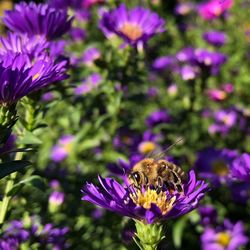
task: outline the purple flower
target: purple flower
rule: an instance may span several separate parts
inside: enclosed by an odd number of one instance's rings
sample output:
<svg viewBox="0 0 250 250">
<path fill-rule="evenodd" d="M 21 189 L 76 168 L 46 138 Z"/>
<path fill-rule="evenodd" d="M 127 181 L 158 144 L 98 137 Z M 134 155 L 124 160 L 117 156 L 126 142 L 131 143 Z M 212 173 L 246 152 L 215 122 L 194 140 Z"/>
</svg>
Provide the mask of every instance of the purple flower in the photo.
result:
<svg viewBox="0 0 250 250">
<path fill-rule="evenodd" d="M 75 94 L 78 95 L 82 95 L 88 93 L 97 88 L 100 84 L 102 80 L 101 74 L 95 73 L 85 79 L 82 84 L 78 86 L 75 90 Z"/>
<path fill-rule="evenodd" d="M 3 145 L 0 144 L 0 155 L 10 151 L 15 147 L 16 137 L 15 135 L 11 134 Z"/>
<path fill-rule="evenodd" d="M 245 234 L 245 229 L 243 223 L 239 221 L 238 222 L 234 224 L 229 221 L 230 220 L 225 220 L 223 226 L 215 228 L 207 227 L 203 233 L 201 237 L 202 246 L 202 250 L 237 250 L 241 247 L 245 246 L 248 242 L 248 238 Z"/>
<path fill-rule="evenodd" d="M 36 4 L 32 2 L 28 4 L 24 2 L 19 3 L 21 4 L 16 4 L 14 10 L 5 11 L 3 19 L 4 24 L 11 30 L 19 33 L 26 34 L 30 36 L 38 35 L 42 35 L 47 37 L 47 39 L 52 40 L 60 37 L 67 32 L 68 32 L 71 26 L 72 18 L 69 18 L 66 10 L 56 9 L 52 7 L 47 4 Z"/>
<path fill-rule="evenodd" d="M 101 57 L 101 53 L 100 50 L 94 47 L 93 47 L 86 49 L 84 52 L 83 56 L 83 60 L 84 64 L 89 65 L 87 66 L 92 66 L 95 60 L 99 59 Z"/>
<path fill-rule="evenodd" d="M 233 177 L 239 180 L 244 181 L 250 181 L 250 155 L 246 153 L 242 153 L 244 154 L 240 155 L 235 159 L 234 160 L 232 164 L 231 172 L 232 176 Z"/>
<path fill-rule="evenodd" d="M 176 63 L 175 58 L 174 56 L 162 56 L 160 57 L 159 57 L 153 62 L 152 67 L 155 70 L 171 70 L 172 68 L 175 64 Z"/>
<path fill-rule="evenodd" d="M 182 194 L 178 193 L 177 191 L 171 194 L 168 190 L 159 192 L 157 194 L 156 190 L 152 189 L 131 190 L 131 189 L 122 185 L 113 179 L 109 178 L 103 178 L 99 176 L 99 181 L 102 187 L 98 187 L 91 183 L 87 183 L 82 190 L 83 196 L 82 200 L 85 200 L 114 212 L 118 213 L 124 216 L 130 217 L 144 222 L 150 224 L 163 220 L 180 216 L 185 214 L 197 207 L 198 203 L 203 197 L 208 190 L 208 186 L 202 181 L 197 180 L 194 171 L 190 171 L 189 176 L 189 180 L 183 185 L 184 193 Z"/>
<path fill-rule="evenodd" d="M 217 221 L 217 212 L 215 208 L 211 205 L 206 205 L 208 206 L 200 206 L 198 209 L 201 218 L 201 222 L 203 226 L 216 225 Z"/>
<path fill-rule="evenodd" d="M 225 0 L 223 1 L 212 0 L 205 2 L 200 4 L 200 5 L 198 8 L 199 15 L 205 20 L 211 20 L 215 19 L 224 14 L 227 10 L 231 8 L 233 4 L 233 0 Z"/>
<path fill-rule="evenodd" d="M 100 22 L 100 27 L 104 33 L 108 38 L 112 33 L 117 35 L 123 39 L 128 43 L 133 46 L 141 47 L 152 37 L 157 33 L 161 33 L 165 31 L 165 21 L 156 14 L 148 10 L 141 7 L 136 7 L 130 10 L 129 11 L 123 3 L 118 8 L 113 10 L 109 12 L 104 13 Z"/>
<path fill-rule="evenodd" d="M 105 0 L 82 0 L 82 6 L 83 8 L 87 8 L 87 9 L 93 6 L 93 5 L 100 4 L 105 2 Z"/>
<path fill-rule="evenodd" d="M 222 101 L 226 99 L 227 95 L 227 94 L 224 90 L 218 89 L 214 88 L 216 89 L 209 89 L 207 90 L 207 94 L 210 99 L 214 101 Z"/>
<path fill-rule="evenodd" d="M 50 6 L 56 9 L 65 9 L 71 7 L 69 8 L 77 9 L 81 8 L 81 6 L 82 0 L 49 0 L 47 1 Z"/>
<path fill-rule="evenodd" d="M 208 131 L 212 134 L 219 133 L 223 135 L 227 135 L 230 131 L 233 128 L 237 126 L 238 127 L 242 130 L 245 126 L 245 120 L 240 111 L 233 107 L 230 108 L 226 109 L 222 109 L 214 112 L 213 115 L 214 119 L 214 123 L 210 125 Z"/>
<path fill-rule="evenodd" d="M 199 68 L 197 66 L 185 65 L 184 66 L 180 68 L 180 74 L 183 80 L 188 81 L 188 80 L 192 80 L 196 78 L 200 72 Z"/>
<path fill-rule="evenodd" d="M 17 239 L 14 237 L 6 237 L 8 238 L 4 238 L 0 239 L 0 249 L 7 250 L 18 250 L 19 248 L 19 244 L 18 239 Z"/>
<path fill-rule="evenodd" d="M 183 3 L 179 3 L 175 8 L 175 13 L 178 15 L 183 15 L 183 16 L 187 15 L 195 9 L 195 7 L 194 3 L 188 2 L 181 2 Z"/>
<path fill-rule="evenodd" d="M 62 204 L 64 201 L 64 193 L 58 191 L 54 191 L 50 194 L 49 199 L 49 203 L 50 203 L 57 206 Z"/>
<path fill-rule="evenodd" d="M 237 203 L 244 204 L 248 203 L 248 202 L 250 199 L 250 183 L 248 182 L 235 182 L 230 185 L 230 188 L 232 195 L 233 200 Z"/>
<path fill-rule="evenodd" d="M 198 153 L 198 155 L 197 159 L 195 163 L 195 166 L 201 177 L 209 179 L 213 184 L 213 185 L 217 186 L 223 183 L 228 182 L 226 183 L 231 183 L 232 180 L 230 175 L 230 171 L 232 164 L 233 160 L 238 156 L 237 152 L 232 150 L 224 149 L 221 150 L 212 148 L 208 148 Z"/>
<path fill-rule="evenodd" d="M 63 135 L 59 140 L 58 144 L 57 144 L 52 148 L 51 155 L 51 159 L 56 162 L 60 162 L 66 159 L 70 153 L 73 147 L 73 144 L 75 137 L 71 135 Z"/>
<path fill-rule="evenodd" d="M 81 42 L 86 38 L 86 34 L 85 30 L 82 30 L 84 29 L 77 27 L 73 27 L 75 28 L 71 28 L 70 33 L 70 35 L 73 41 L 77 41 Z"/>
<path fill-rule="evenodd" d="M 146 122 L 148 126 L 149 127 L 153 127 L 158 124 L 163 123 L 169 123 L 171 119 L 171 118 L 167 110 L 163 110 L 163 109 L 161 110 L 157 110 L 153 112 L 147 117 Z"/>
<path fill-rule="evenodd" d="M 65 60 L 58 63 L 55 63 L 45 56 L 43 58 L 41 57 L 34 63 L 30 62 L 28 55 L 22 54 L 6 53 L 4 56 L 0 57 L 0 104 L 5 104 L 9 105 L 16 102 L 23 97 L 48 85 L 56 81 L 66 79 L 65 70 Z"/>
<path fill-rule="evenodd" d="M 227 42 L 228 38 L 226 34 L 222 32 L 216 31 L 208 31 L 210 32 L 205 32 L 203 35 L 203 39 L 209 43 L 215 46 L 219 46 L 218 47 L 222 46 Z"/>
</svg>

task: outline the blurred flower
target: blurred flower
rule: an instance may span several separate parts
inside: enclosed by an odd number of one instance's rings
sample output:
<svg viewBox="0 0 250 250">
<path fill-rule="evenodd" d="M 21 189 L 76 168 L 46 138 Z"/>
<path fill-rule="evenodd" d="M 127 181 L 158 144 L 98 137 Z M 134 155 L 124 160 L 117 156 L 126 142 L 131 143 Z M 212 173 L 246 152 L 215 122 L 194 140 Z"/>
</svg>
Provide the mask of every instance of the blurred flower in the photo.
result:
<svg viewBox="0 0 250 250">
<path fill-rule="evenodd" d="M 26 34 L 30 36 L 38 35 L 42 35 L 46 36 L 50 40 L 55 39 L 60 37 L 67 32 L 68 32 L 71 26 L 72 19 L 67 14 L 66 10 L 60 9 L 56 9 L 52 7 L 47 4 L 37 4 L 33 2 L 29 3 L 21 2 L 20 4 L 16 4 L 13 10 L 6 11 L 3 19 L 4 24 L 12 31 L 21 33 Z"/>
<path fill-rule="evenodd" d="M 231 186 L 230 184 L 230 188 L 234 202 L 242 204 L 247 204 L 250 199 L 250 183 L 248 182 L 233 182 Z"/>
<path fill-rule="evenodd" d="M 230 171 L 232 164 L 233 160 L 237 157 L 238 153 L 235 151 L 227 149 L 223 149 L 221 150 L 212 148 L 208 148 L 198 153 L 198 155 L 197 159 L 195 163 L 195 166 L 201 177 L 209 179 L 213 184 L 213 185 L 217 186 L 222 183 L 231 183 L 232 180 L 230 175 Z"/>
<path fill-rule="evenodd" d="M 211 100 L 218 101 L 222 101 L 226 99 L 227 97 L 227 93 L 224 91 L 220 89 L 209 89 L 206 91 L 208 96 Z"/>
<path fill-rule="evenodd" d="M 174 84 L 169 85 L 167 89 L 168 94 L 171 96 L 175 96 L 177 94 L 178 90 L 178 89 L 177 85 L 173 83 Z"/>
<path fill-rule="evenodd" d="M 126 245 L 128 245 L 132 243 L 133 241 L 133 237 L 135 237 L 135 229 L 129 228 L 124 228 L 121 233 L 122 242 Z"/>
<path fill-rule="evenodd" d="M 212 20 L 217 18 L 224 14 L 227 10 L 231 8 L 233 4 L 233 0 L 227 0 L 219 1 L 215 0 L 211 0 L 200 4 L 198 7 L 198 12 L 201 17 L 205 20 Z"/>
<path fill-rule="evenodd" d="M 60 162 L 66 159 L 71 152 L 72 148 L 73 148 L 73 144 L 75 137 L 71 135 L 65 135 L 60 138 L 58 143 L 52 148 L 51 155 L 51 159 L 56 162 Z"/>
<path fill-rule="evenodd" d="M 227 135 L 230 131 L 232 128 L 237 127 L 242 130 L 245 126 L 245 120 L 241 112 L 235 108 L 234 107 L 230 107 L 232 108 L 218 110 L 213 113 L 214 122 L 211 126 L 210 124 L 208 131 L 212 134 L 219 133 L 223 135 Z"/>
<path fill-rule="evenodd" d="M 93 6 L 93 5 L 100 4 L 105 2 L 105 0 L 82 0 L 82 7 L 85 8 L 89 8 Z"/>
<path fill-rule="evenodd" d="M 53 100 L 54 100 L 55 96 L 53 93 L 54 92 L 46 92 L 48 93 L 44 93 L 41 98 L 42 101 L 45 102 L 49 102 Z"/>
<path fill-rule="evenodd" d="M 91 213 L 91 217 L 96 220 L 98 220 L 103 217 L 104 212 L 103 209 L 102 209 L 98 207 L 99 208 L 97 208 Z"/>
<path fill-rule="evenodd" d="M 55 180 L 50 181 L 49 186 L 54 190 L 58 190 L 60 186 L 60 182 L 58 180 L 54 179 Z"/>
<path fill-rule="evenodd" d="M 227 35 L 223 32 L 215 31 L 215 30 L 213 31 L 205 32 L 203 35 L 203 39 L 207 41 L 209 43 L 215 46 L 219 46 L 218 47 L 222 46 L 226 43 L 228 39 Z"/>
<path fill-rule="evenodd" d="M 175 61 L 175 57 L 173 56 L 161 56 L 161 57 L 156 58 L 152 65 L 152 68 L 155 70 L 171 70 L 172 66 L 176 63 Z"/>
<path fill-rule="evenodd" d="M 82 188 L 83 195 L 82 199 L 112 211 L 144 222 L 145 223 L 150 224 L 171 218 L 178 217 L 191 211 L 197 207 L 199 201 L 208 190 L 208 186 L 202 181 L 197 181 L 195 175 L 194 171 L 190 171 L 189 176 L 189 181 L 183 185 L 184 194 L 179 194 L 177 191 L 171 194 L 168 190 L 159 192 L 153 189 L 139 190 L 134 190 L 124 187 L 113 179 L 109 178 L 103 178 L 99 176 L 99 181 L 102 187 L 101 189 L 93 184 L 88 183 Z"/>
<path fill-rule="evenodd" d="M 58 212 L 58 211 L 63 203 L 64 202 L 64 198 L 65 196 L 63 192 L 58 191 L 54 191 L 50 194 L 49 199 L 48 208 L 51 213 L 53 213 Z"/>
<path fill-rule="evenodd" d="M 226 83 L 222 85 L 221 88 L 223 90 L 227 93 L 229 94 L 233 92 L 234 91 L 234 87 L 233 84 L 229 83 Z"/>
<path fill-rule="evenodd" d="M 82 42 L 86 37 L 86 33 L 84 29 L 77 27 L 73 27 L 72 29 L 71 27 L 70 33 L 71 39 L 74 41 L 78 41 Z"/>
<path fill-rule="evenodd" d="M 71 7 L 69 8 L 77 9 L 81 8 L 82 0 L 49 0 L 47 1 L 50 6 L 56 9 L 65 9 Z"/>
<path fill-rule="evenodd" d="M 153 112 L 148 116 L 146 120 L 146 125 L 147 123 L 148 127 L 153 127 L 158 124 L 163 123 L 169 123 L 171 119 L 171 118 L 167 110 L 163 110 L 164 109 L 160 110 L 157 110 Z"/>
<path fill-rule="evenodd" d="M 217 221 L 217 212 L 215 208 L 211 205 L 208 205 L 204 206 L 200 206 L 198 209 L 201 219 L 201 224 L 204 226 L 209 226 L 216 225 Z"/>
<path fill-rule="evenodd" d="M 181 15 L 183 16 L 187 15 L 195 9 L 195 4 L 190 2 L 181 2 L 180 4 L 179 2 L 175 8 L 175 12 L 177 15 Z"/>
<path fill-rule="evenodd" d="M 148 96 L 151 97 L 156 97 L 159 93 L 159 89 L 156 87 L 149 87 L 147 91 Z"/>
<path fill-rule="evenodd" d="M 93 65 L 94 61 L 100 58 L 101 57 L 101 53 L 100 50 L 94 47 L 92 47 L 87 49 L 86 49 L 83 54 L 83 61 L 86 65 L 91 66 Z"/>
<path fill-rule="evenodd" d="M 118 8 L 113 10 L 109 12 L 104 13 L 100 22 L 100 27 L 104 34 L 110 37 L 110 33 L 113 33 L 124 39 L 128 43 L 132 45 L 132 46 L 141 47 L 152 37 L 157 33 L 161 33 L 165 31 L 165 21 L 158 16 L 159 15 L 141 7 L 136 7 L 130 10 L 129 11 L 123 3 Z"/>
<path fill-rule="evenodd" d="M 62 80 L 66 78 L 65 69 L 65 60 L 58 63 L 55 63 L 47 57 L 40 58 L 32 64 L 29 59 L 28 55 L 24 54 L 20 54 L 6 53 L 4 56 L 0 57 L 0 104 L 9 105 L 15 103 L 20 99 L 25 96 L 46 86 L 56 81 Z"/>
<path fill-rule="evenodd" d="M 183 67 L 182 66 L 180 70 L 180 74 L 182 78 L 182 79 L 186 81 L 195 79 L 198 75 L 200 71 L 199 72 L 199 68 L 195 66 L 185 65 Z"/>
<path fill-rule="evenodd" d="M 232 164 L 231 172 L 232 176 L 233 177 L 239 180 L 244 181 L 250 181 L 250 155 L 246 153 L 242 153 L 244 154 L 240 155 L 234 159 L 233 163 Z"/>
<path fill-rule="evenodd" d="M 75 90 L 75 94 L 78 95 L 82 95 L 90 92 L 96 88 L 98 87 L 102 80 L 101 74 L 95 73 L 85 79 L 82 84 L 78 86 Z"/>
<path fill-rule="evenodd" d="M 216 228 L 207 227 L 201 236 L 202 248 L 204 250 L 237 250 L 241 247 L 245 246 L 248 242 L 248 238 L 245 234 L 245 229 L 243 223 L 239 221 L 238 222 L 234 224 L 229 221 L 230 220 L 225 220 L 223 226 Z"/>
</svg>

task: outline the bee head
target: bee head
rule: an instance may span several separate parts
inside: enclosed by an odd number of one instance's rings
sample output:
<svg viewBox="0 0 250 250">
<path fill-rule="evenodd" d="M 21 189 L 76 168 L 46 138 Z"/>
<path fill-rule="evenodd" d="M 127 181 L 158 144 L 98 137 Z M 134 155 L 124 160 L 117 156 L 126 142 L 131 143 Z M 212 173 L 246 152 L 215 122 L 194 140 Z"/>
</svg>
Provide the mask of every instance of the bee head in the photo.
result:
<svg viewBox="0 0 250 250">
<path fill-rule="evenodd" d="M 132 171 L 134 172 L 131 172 L 128 176 L 130 183 L 138 187 L 141 186 L 141 183 L 143 179 L 142 180 L 142 176 L 141 173 L 137 171 Z"/>
</svg>

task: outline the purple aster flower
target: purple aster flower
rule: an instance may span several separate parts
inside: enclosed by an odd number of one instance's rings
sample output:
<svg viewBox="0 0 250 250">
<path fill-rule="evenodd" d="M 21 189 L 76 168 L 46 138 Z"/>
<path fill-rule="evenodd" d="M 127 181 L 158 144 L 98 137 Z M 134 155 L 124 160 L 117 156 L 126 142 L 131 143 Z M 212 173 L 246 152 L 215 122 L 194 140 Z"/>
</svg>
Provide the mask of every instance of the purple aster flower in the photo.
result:
<svg viewBox="0 0 250 250">
<path fill-rule="evenodd" d="M 153 112 L 147 117 L 146 122 L 148 126 L 149 127 L 153 127 L 158 124 L 163 123 L 169 123 L 171 119 L 171 118 L 167 110 L 157 110 Z"/>
<path fill-rule="evenodd" d="M 227 10 L 231 8 L 233 4 L 233 0 L 218 1 L 216 0 L 211 0 L 200 4 L 198 8 L 198 12 L 201 17 L 205 20 L 211 20 L 215 19 L 224 14 Z"/>
<path fill-rule="evenodd" d="M 228 39 L 227 35 L 223 32 L 215 31 L 208 31 L 210 32 L 205 32 L 203 35 L 203 39 L 209 43 L 213 45 L 218 47 L 222 46 L 226 43 Z"/>
<path fill-rule="evenodd" d="M 211 73 L 214 75 L 218 74 L 219 71 L 221 66 L 226 62 L 227 58 L 225 55 L 219 52 L 212 52 L 205 49 L 196 49 L 195 52 L 195 57 L 197 62 L 202 66 L 211 70 Z"/>
<path fill-rule="evenodd" d="M 187 81 L 192 80 L 196 78 L 200 72 L 199 68 L 197 66 L 185 65 L 184 66 L 180 68 L 180 74 L 183 80 Z"/>
<path fill-rule="evenodd" d="M 118 213 L 124 216 L 130 217 L 145 222 L 143 223 L 151 224 L 160 221 L 180 216 L 189 212 L 196 208 L 199 202 L 208 190 L 208 186 L 202 181 L 197 180 L 194 171 L 190 171 L 189 176 L 189 180 L 183 185 L 184 193 L 182 194 L 178 193 L 177 191 L 171 194 L 168 190 L 162 190 L 160 193 L 153 189 L 132 190 L 129 188 L 122 185 L 113 179 L 109 178 L 103 178 L 99 176 L 99 181 L 102 187 L 98 187 L 91 183 L 87 183 L 82 189 L 83 195 L 82 199 L 114 212 Z"/>
<path fill-rule="evenodd" d="M 158 96 L 159 92 L 159 89 L 156 87 L 149 87 L 147 91 L 147 95 L 150 97 L 154 97 Z"/>
<path fill-rule="evenodd" d="M 1 155 L 2 154 L 3 154 L 11 150 L 15 147 L 16 137 L 16 136 L 12 134 L 12 135 L 9 136 L 7 140 L 4 144 L 5 145 L 1 145 L 0 143 L 0 157 Z"/>
<path fill-rule="evenodd" d="M 213 114 L 214 120 L 215 122 L 211 125 L 210 126 L 208 130 L 211 134 L 219 133 L 223 135 L 227 135 L 230 131 L 233 128 L 237 126 L 238 127 L 242 130 L 245 126 L 245 120 L 240 111 L 235 108 L 231 107 L 233 108 L 224 109 L 216 111 Z"/>
<path fill-rule="evenodd" d="M 1 55 L 8 53 L 10 51 L 16 53 L 23 53 L 28 54 L 31 60 L 39 56 L 44 53 L 44 51 L 48 48 L 49 44 L 45 38 L 41 36 L 37 36 L 29 37 L 25 34 L 19 34 L 8 32 L 7 37 L 1 37 L 0 40 L 1 41 L 0 52 Z"/>
<path fill-rule="evenodd" d="M 85 64 L 89 66 L 92 66 L 93 65 L 95 60 L 99 59 L 101 57 L 101 53 L 100 50 L 94 47 L 93 47 L 86 49 L 83 54 L 83 59 L 82 57 L 84 64 Z"/>
<path fill-rule="evenodd" d="M 160 57 L 156 58 L 152 65 L 152 68 L 155 70 L 171 70 L 174 65 L 175 65 L 176 61 L 174 56 L 162 56 Z"/>
<path fill-rule="evenodd" d="M 45 102 L 49 102 L 55 99 L 55 96 L 53 92 L 46 92 L 48 93 L 44 93 L 41 98 L 42 101 Z"/>
<path fill-rule="evenodd" d="M 165 31 L 165 21 L 156 14 L 148 10 L 141 7 L 136 7 L 130 10 L 129 11 L 123 3 L 118 8 L 106 13 L 104 13 L 100 22 L 100 27 L 103 32 L 109 36 L 106 37 L 110 37 L 110 33 L 113 33 L 117 35 L 133 46 L 141 47 L 152 37 L 157 33 L 161 33 Z"/>
<path fill-rule="evenodd" d="M 185 2 L 177 4 L 177 6 L 175 8 L 175 12 L 177 15 L 181 15 L 183 16 L 187 15 L 195 9 L 195 7 L 194 3 L 188 2 Z"/>
<path fill-rule="evenodd" d="M 0 249 L 7 250 L 18 250 L 19 248 L 19 244 L 18 239 L 17 239 L 14 237 L 5 237 L 1 239 L 0 240 Z"/>
<path fill-rule="evenodd" d="M 103 209 L 102 209 L 98 207 L 99 208 L 97 208 L 91 213 L 91 217 L 96 220 L 98 220 L 102 218 L 104 213 Z"/>
<path fill-rule="evenodd" d="M 175 96 L 177 94 L 178 90 L 178 86 L 174 83 L 171 84 L 167 87 L 167 91 L 170 96 Z"/>
<path fill-rule="evenodd" d="M 98 87 L 102 81 L 102 78 L 100 74 L 96 73 L 94 73 L 85 79 L 82 84 L 78 86 L 75 90 L 75 94 L 78 95 L 82 95 L 90 92 Z"/>
<path fill-rule="evenodd" d="M 42 35 L 47 37 L 47 39 L 52 40 L 60 37 L 67 32 L 68 32 L 71 26 L 72 18 L 69 18 L 66 10 L 56 9 L 52 7 L 47 4 L 36 4 L 32 2 L 28 4 L 24 2 L 19 3 L 21 4 L 16 4 L 14 10 L 5 11 L 3 19 L 4 24 L 11 30 L 19 33 L 26 34 L 30 36 L 38 35 Z"/>
<path fill-rule="evenodd" d="M 244 181 L 250 181 L 250 155 L 246 153 L 242 153 L 244 154 L 238 156 L 233 162 L 232 164 L 231 173 L 232 177 L 233 177 L 239 180 Z"/>
<path fill-rule="evenodd" d="M 82 0 L 49 0 L 47 1 L 50 6 L 56 9 L 63 9 L 70 8 L 77 9 L 81 8 L 81 6 Z"/>
<path fill-rule="evenodd" d="M 65 135 L 60 138 L 58 143 L 52 148 L 51 155 L 51 159 L 56 162 L 60 162 L 66 159 L 70 153 L 73 147 L 73 144 L 75 137 L 71 135 Z"/>
<path fill-rule="evenodd" d="M 49 199 L 49 203 L 54 204 L 52 205 L 57 205 L 57 206 L 62 204 L 64 201 L 64 193 L 58 191 L 54 191 L 50 194 Z"/>
<path fill-rule="evenodd" d="M 204 206 L 200 206 L 198 209 L 201 218 L 201 222 L 203 226 L 216 225 L 218 217 L 216 209 L 211 205 L 208 205 Z"/>
<path fill-rule="evenodd" d="M 29 56 L 25 54 L 20 54 L 6 53 L 4 56 L 0 57 L 0 104 L 5 104 L 9 105 L 15 103 L 20 99 L 25 96 L 46 86 L 56 81 L 66 79 L 65 70 L 65 61 L 62 61 L 56 64 L 47 57 L 40 58 L 33 64 L 29 61 Z"/>
<path fill-rule="evenodd" d="M 216 228 L 206 227 L 201 237 L 202 246 L 202 250 L 237 250 L 241 247 L 245 246 L 248 242 L 248 238 L 245 233 L 245 229 L 243 223 L 239 221 L 238 222 L 234 224 L 229 221 L 230 220 L 224 220 L 224 225 Z"/>
<path fill-rule="evenodd" d="M 28 240 L 30 236 L 30 234 L 29 230 L 25 228 L 23 222 L 18 220 L 13 220 L 8 226 L 4 233 L 4 236 L 7 237 L 13 237 L 18 240 L 19 244 L 21 242 L 24 242 Z"/>
<path fill-rule="evenodd" d="M 227 94 L 224 90 L 218 89 L 214 88 L 216 89 L 208 89 L 206 92 L 209 98 L 210 99 L 214 101 L 222 101 L 226 99 L 227 95 Z"/>
<path fill-rule="evenodd" d="M 77 27 L 73 27 L 75 28 L 71 28 L 70 33 L 71 38 L 72 40 L 78 42 L 76 41 L 82 42 L 86 37 L 86 31 L 84 29 Z"/>
<path fill-rule="evenodd" d="M 221 150 L 212 148 L 208 148 L 198 153 L 198 155 L 197 159 L 195 163 L 195 166 L 201 177 L 209 179 L 214 185 L 218 186 L 219 184 L 227 182 L 227 183 L 231 183 L 232 179 L 231 181 L 230 171 L 232 164 L 233 160 L 237 157 L 238 153 L 237 152 L 232 150 L 224 149 Z"/>
<path fill-rule="evenodd" d="M 186 62 L 190 63 L 195 62 L 195 52 L 194 54 L 195 49 L 191 47 L 186 47 L 179 51 L 176 55 L 177 60 L 183 63 L 184 62 Z"/>
</svg>

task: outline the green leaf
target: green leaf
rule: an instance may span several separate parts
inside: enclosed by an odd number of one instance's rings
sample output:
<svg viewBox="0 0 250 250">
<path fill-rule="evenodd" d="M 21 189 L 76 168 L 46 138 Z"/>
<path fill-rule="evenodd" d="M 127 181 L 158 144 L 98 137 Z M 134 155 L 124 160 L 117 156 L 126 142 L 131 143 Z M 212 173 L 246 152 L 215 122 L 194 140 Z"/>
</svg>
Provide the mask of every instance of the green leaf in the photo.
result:
<svg viewBox="0 0 250 250">
<path fill-rule="evenodd" d="M 23 137 L 19 142 L 19 144 L 41 144 L 42 142 L 39 138 L 32 133 L 28 131 L 26 131 L 25 135 Z"/>
<path fill-rule="evenodd" d="M 11 189 L 7 195 L 9 196 L 13 196 L 18 192 L 25 186 L 32 186 L 43 191 L 47 188 L 46 187 L 44 180 L 39 176 L 37 175 L 33 175 L 25 179 L 14 185 L 12 189 Z"/>
<path fill-rule="evenodd" d="M 0 163 L 0 179 L 1 179 L 6 176 L 14 172 L 21 170 L 26 167 L 32 164 L 28 161 L 18 160 L 15 161 L 12 161 L 8 162 Z"/>
<path fill-rule="evenodd" d="M 184 216 L 176 222 L 173 228 L 173 241 L 176 248 L 180 248 L 182 243 L 182 237 L 184 230 L 185 227 L 187 222 L 187 218 L 188 217 Z"/>
</svg>

